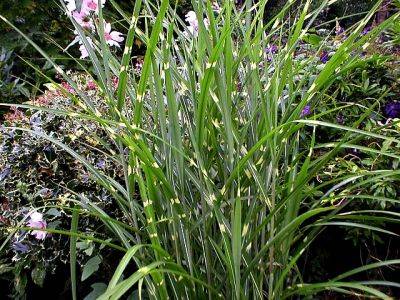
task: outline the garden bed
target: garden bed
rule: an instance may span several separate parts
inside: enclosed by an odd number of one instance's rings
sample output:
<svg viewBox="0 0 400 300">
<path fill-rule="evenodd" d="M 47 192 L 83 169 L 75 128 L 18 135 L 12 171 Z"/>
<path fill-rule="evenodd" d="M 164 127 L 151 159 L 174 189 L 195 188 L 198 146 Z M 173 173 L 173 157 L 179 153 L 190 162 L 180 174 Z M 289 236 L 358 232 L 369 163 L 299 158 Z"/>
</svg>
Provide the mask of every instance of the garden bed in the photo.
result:
<svg viewBox="0 0 400 300">
<path fill-rule="evenodd" d="M 116 1 L 60 1 L 59 10 L 71 28 L 71 37 L 60 50 L 64 58 L 58 60 L 6 18 L 1 18 L 9 29 L 16 30 L 46 61 L 50 74 L 35 66 L 33 60 L 25 59 L 39 78 L 34 85 L 38 91 L 26 94 L 30 99 L 1 104 L 7 112 L 2 115 L 0 134 L 0 287 L 12 299 L 35 299 L 43 296 L 44 291 L 53 290 L 59 299 L 177 298 L 182 299 L 228 298 L 237 299 L 356 299 L 370 297 L 382 299 L 399 298 L 399 206 L 400 154 L 399 7 L 394 0 L 366 4 L 366 13 L 354 15 L 324 1 L 288 2 L 271 14 L 267 1 L 195 2 L 178 7 L 169 1 L 137 1 L 130 5 Z M 13 85 L 10 66 L 4 83 Z M 61 64 L 68 57 L 68 65 Z"/>
</svg>

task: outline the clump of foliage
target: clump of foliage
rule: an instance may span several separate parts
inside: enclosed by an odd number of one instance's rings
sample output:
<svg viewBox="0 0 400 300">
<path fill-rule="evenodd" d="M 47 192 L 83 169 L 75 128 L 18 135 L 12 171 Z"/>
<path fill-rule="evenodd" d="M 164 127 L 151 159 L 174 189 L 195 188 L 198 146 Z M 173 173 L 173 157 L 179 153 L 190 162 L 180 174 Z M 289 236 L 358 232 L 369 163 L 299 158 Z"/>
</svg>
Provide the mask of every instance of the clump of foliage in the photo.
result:
<svg viewBox="0 0 400 300">
<path fill-rule="evenodd" d="M 319 17 L 319 21 L 329 21 L 334 20 L 337 18 L 341 19 L 344 18 L 343 25 L 349 26 L 353 24 L 362 19 L 362 16 L 370 10 L 377 1 L 371 0 L 339 0 L 334 2 L 328 7 L 327 7 Z M 285 0 L 275 0 L 269 2 L 269 6 L 266 14 L 270 17 L 276 15 L 285 5 L 287 1 Z M 312 2 L 313 9 L 318 7 L 325 1 L 321 0 L 317 0 Z M 301 3 L 301 0 L 296 2 Z"/>
<path fill-rule="evenodd" d="M 47 45 L 46 50 L 52 50 L 51 54 L 58 54 L 52 45 L 49 45 L 47 38 L 52 37 L 60 40 L 65 40 L 66 36 L 70 35 L 70 32 L 64 31 L 67 19 L 60 18 L 60 4 L 56 1 L 34 0 L 21 0 L 23 1 L 1 2 L 0 5 L 0 13 L 19 26 L 31 38 L 42 45 Z M 0 30 L 2 33 L 2 46 L 9 49 L 22 48 L 26 49 L 26 51 L 33 51 L 27 48 L 28 42 L 20 36 L 15 34 L 4 22 L 0 26 Z"/>
<path fill-rule="evenodd" d="M 313 242 L 328 227 L 337 226 L 399 237 L 384 224 L 398 224 L 398 213 L 393 208 L 398 202 L 393 193 L 385 194 L 384 199 L 390 206 L 361 209 L 356 205 L 367 198 L 373 204 L 383 201 L 381 194 L 371 195 L 370 189 L 384 180 L 396 183 L 400 178 L 398 169 L 379 164 L 373 169 L 346 170 L 327 175 L 326 170 L 342 158 L 344 149 L 399 159 L 389 148 L 400 146 L 399 135 L 386 124 L 365 125 L 383 98 L 372 98 L 347 125 L 328 118 L 354 104 L 336 102 L 329 90 L 360 65 L 367 44 L 376 40 L 382 30 L 399 18 L 398 12 L 371 30 L 364 32 L 380 5 L 379 0 L 370 12 L 348 32 L 340 32 L 333 39 L 315 34 L 311 27 L 329 1 L 312 10 L 310 0 L 294 11 L 296 16 L 286 17 L 295 1 L 291 1 L 268 22 L 264 17 L 267 1 L 263 0 L 253 7 L 251 1 L 236 3 L 225 1 L 220 7 L 209 1 L 193 3 L 193 10 L 182 20 L 167 0 L 154 4 L 148 1 L 136 1 L 131 17 L 121 12 L 122 21 L 128 29 L 122 59 L 110 46 L 110 36 L 105 26 L 101 1 L 90 15 L 94 19 L 95 29 L 87 32 L 71 15 L 77 36 L 94 68 L 94 74 L 87 73 L 99 88 L 104 110 L 98 108 L 99 100 L 87 94 L 74 77 L 67 73 L 36 44 L 24 36 L 53 66 L 69 85 L 72 107 L 54 107 L 51 114 L 72 117 L 73 122 L 90 124 L 101 131 L 95 134 L 107 142 L 91 146 L 89 153 L 72 148 L 62 135 L 56 138 L 49 133 L 22 126 L 9 128 L 47 141 L 72 156 L 97 185 L 106 191 L 115 210 L 100 209 L 96 199 L 87 196 L 91 191 L 82 190 L 67 202 L 73 209 L 70 231 L 61 227 L 56 233 L 70 235 L 70 263 L 73 299 L 78 299 L 76 261 L 80 243 L 89 240 L 78 220 L 89 213 L 105 226 L 94 233 L 95 241 L 124 254 L 108 285 L 104 285 L 99 299 L 118 299 L 125 295 L 145 295 L 151 299 L 187 298 L 280 299 L 312 296 L 328 290 L 347 295 L 387 298 L 389 293 L 379 287 L 399 287 L 396 282 L 363 279 L 363 272 L 400 264 L 396 257 L 389 257 L 331 277 L 321 282 L 304 282 L 298 264 Z M 130 59 L 134 39 L 140 39 L 146 47 L 140 77 Z M 112 158 L 118 173 L 100 171 L 92 157 L 101 151 Z M 152 26 L 140 31 L 136 25 L 140 18 Z M 42 107 L 24 105 L 32 110 L 47 111 Z M 52 231 L 44 228 L 30 228 L 34 230 Z M 85 136 L 80 136 L 76 142 L 84 141 Z M 16 237 L 13 231 L 6 239 Z M 119 13 L 119 6 L 110 1 Z M 367 147 L 373 140 L 375 148 Z M 396 126 L 397 119 L 389 125 Z"/>
<path fill-rule="evenodd" d="M 69 27 L 68 21 L 64 14 L 60 12 L 60 6 L 57 1 L 35 0 L 24 0 L 20 1 L 2 1 L 0 4 L 0 14 L 3 15 L 19 26 L 26 34 L 46 51 L 51 57 L 66 58 L 60 51 L 59 47 L 65 47 L 65 43 L 71 35 L 70 31 L 65 29 Z M 17 85 L 17 92 L 11 92 L 2 85 L 0 89 L 3 95 L 2 102 L 15 103 L 21 102 L 32 96 L 34 97 L 41 83 L 41 78 L 36 72 L 32 72 L 31 68 L 24 60 L 28 60 L 30 64 L 36 65 L 50 76 L 54 75 L 54 72 L 50 69 L 42 57 L 38 57 L 36 52 L 30 47 L 28 42 L 22 36 L 18 35 L 8 26 L 3 21 L 0 25 L 0 33 L 2 52 L 8 52 L 8 70 L 4 65 L 0 65 L 0 73 L 7 73 L 12 77 L 12 82 L 19 81 Z M 23 81 L 28 81 L 30 84 L 21 85 Z M 64 60 L 63 63 L 68 65 L 68 60 Z"/>
<path fill-rule="evenodd" d="M 70 97 L 70 92 L 75 93 L 68 84 L 62 83 L 59 89 L 50 84 L 50 89 L 31 102 L 47 110 L 45 111 L 20 110 L 14 107 L 10 112 L 4 115 L 5 120 L 1 128 L 0 145 L 0 184 L 1 206 L 0 222 L 3 235 L 7 233 L 7 228 L 15 228 L 16 232 L 10 241 L 10 246 L 3 255 L 2 268 L 9 270 L 1 272 L 14 282 L 15 299 L 24 295 L 29 273 L 36 284 L 43 285 L 44 278 L 67 263 L 70 255 L 67 238 L 55 233 L 48 236 L 42 241 L 29 234 L 26 229 L 17 230 L 21 227 L 26 227 L 29 220 L 29 214 L 34 210 L 41 212 L 47 223 L 46 229 L 51 230 L 69 229 L 70 225 L 70 215 L 79 194 L 83 193 L 87 199 L 96 204 L 98 210 L 106 210 L 118 218 L 118 210 L 113 206 L 111 197 L 107 190 L 98 188 L 80 161 L 69 155 L 67 151 L 58 148 L 51 142 L 26 132 L 10 128 L 16 127 L 34 131 L 40 135 L 47 135 L 71 148 L 93 165 L 100 172 L 105 172 L 117 179 L 122 177 L 122 170 L 116 165 L 112 156 L 113 151 L 101 128 L 92 122 L 83 122 L 66 115 L 62 116 L 52 113 L 52 110 L 69 109 L 73 107 L 76 113 L 83 111 Z M 77 244 L 81 250 L 78 257 L 85 273 L 84 278 L 91 274 L 88 270 L 93 267 L 93 262 L 101 263 L 100 248 L 88 239 Z M 106 106 L 95 83 L 88 80 L 87 76 L 74 74 L 72 76 L 80 89 L 93 99 L 99 112 L 104 112 Z M 85 233 L 89 238 L 100 233 L 98 229 L 99 223 L 89 216 L 80 218 L 79 226 L 85 228 Z"/>
</svg>

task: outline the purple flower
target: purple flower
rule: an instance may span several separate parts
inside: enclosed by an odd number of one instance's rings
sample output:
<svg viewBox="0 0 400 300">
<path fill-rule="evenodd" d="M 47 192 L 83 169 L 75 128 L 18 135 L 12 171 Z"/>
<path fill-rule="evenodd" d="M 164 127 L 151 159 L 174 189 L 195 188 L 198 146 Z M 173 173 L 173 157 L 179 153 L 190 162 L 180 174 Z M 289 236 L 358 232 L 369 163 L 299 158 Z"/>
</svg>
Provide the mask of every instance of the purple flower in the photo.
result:
<svg viewBox="0 0 400 300">
<path fill-rule="evenodd" d="M 20 145 L 16 144 L 15 144 L 12 149 L 12 152 L 10 153 L 15 154 L 19 154 L 21 152 L 21 148 Z"/>
<path fill-rule="evenodd" d="M 400 118 L 400 102 L 395 101 L 391 101 L 391 102 L 386 103 L 384 107 L 384 113 L 387 118 Z"/>
<path fill-rule="evenodd" d="M 29 251 L 29 247 L 26 245 L 20 242 L 14 242 L 12 246 L 12 247 L 16 252 L 25 253 Z"/>
<path fill-rule="evenodd" d="M 300 115 L 301 118 L 302 116 L 302 118 L 311 114 L 311 107 L 310 105 L 306 105 L 303 109 Z"/>
<path fill-rule="evenodd" d="M 97 167 L 101 169 L 104 169 L 106 165 L 105 160 L 99 160 L 96 164 Z"/>
<path fill-rule="evenodd" d="M 267 60 L 270 61 L 272 60 L 274 53 L 275 55 L 278 51 L 278 46 L 274 44 L 270 44 L 269 46 L 265 48 L 265 51 L 267 55 Z"/>
<path fill-rule="evenodd" d="M 0 182 L 4 180 L 11 172 L 11 170 L 10 166 L 6 166 L 3 170 L 0 171 Z"/>
<path fill-rule="evenodd" d="M 42 121 L 39 115 L 40 114 L 35 113 L 37 114 L 33 114 L 30 118 L 30 122 L 31 126 L 40 126 L 42 125 Z"/>
<path fill-rule="evenodd" d="M 344 28 L 339 25 L 340 26 L 336 26 L 335 32 L 336 36 L 338 36 L 344 33 L 345 32 Z"/>
<path fill-rule="evenodd" d="M 362 51 L 360 54 L 360 58 L 361 56 L 362 58 L 367 56 L 368 53 L 366 51 Z"/>
<path fill-rule="evenodd" d="M 89 174 L 85 173 L 84 172 L 81 176 L 82 180 L 83 183 L 87 183 L 88 182 L 90 177 Z"/>
<path fill-rule="evenodd" d="M 338 114 L 336 117 L 336 120 L 338 124 L 343 125 L 345 123 L 345 119 L 343 115 L 342 114 Z"/>
<path fill-rule="evenodd" d="M 35 132 L 42 131 L 44 130 L 40 127 L 42 126 L 42 121 L 39 115 L 36 113 L 30 117 L 30 123 L 32 127 L 32 128 Z"/>
<path fill-rule="evenodd" d="M 363 29 L 362 34 L 363 35 L 365 35 L 369 33 L 369 30 L 370 32 L 372 28 L 370 27 L 372 26 L 367 26 Z"/>
<path fill-rule="evenodd" d="M 41 229 L 45 229 L 47 226 L 47 222 L 43 219 L 43 215 L 41 213 L 37 212 L 34 212 L 29 214 L 30 219 L 27 224 L 29 226 L 28 227 Z M 36 239 L 41 240 L 45 239 L 47 232 L 40 230 L 33 230 L 30 235 L 34 235 Z"/>
<path fill-rule="evenodd" d="M 265 50 L 268 54 L 276 54 L 278 51 L 278 46 L 274 44 L 272 44 L 268 46 Z"/>
<path fill-rule="evenodd" d="M 326 63 L 328 62 L 329 58 L 329 53 L 326 51 L 322 51 L 322 53 L 320 55 L 320 61 L 325 64 Z"/>
<path fill-rule="evenodd" d="M 47 188 L 45 188 L 41 189 L 39 192 L 38 190 L 38 195 L 42 196 L 44 198 L 50 198 L 53 194 L 52 190 L 51 190 Z"/>
</svg>

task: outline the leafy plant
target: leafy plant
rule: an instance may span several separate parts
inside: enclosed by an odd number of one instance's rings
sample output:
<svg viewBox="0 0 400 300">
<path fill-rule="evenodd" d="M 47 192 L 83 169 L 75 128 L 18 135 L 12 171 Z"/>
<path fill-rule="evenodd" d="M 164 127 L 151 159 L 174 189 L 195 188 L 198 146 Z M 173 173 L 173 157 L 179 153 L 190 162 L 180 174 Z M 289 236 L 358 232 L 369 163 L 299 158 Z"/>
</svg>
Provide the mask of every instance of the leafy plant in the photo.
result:
<svg viewBox="0 0 400 300">
<path fill-rule="evenodd" d="M 65 152 L 55 147 L 48 141 L 40 139 L 29 133 L 6 129 L 5 126 L 21 127 L 53 136 L 69 146 L 94 165 L 100 171 L 105 172 L 109 167 L 115 174 L 108 174 L 116 178 L 121 169 L 113 163 L 113 160 L 102 152 L 93 152 L 92 146 L 101 147 L 101 141 L 90 137 L 90 132 L 105 137 L 100 128 L 94 124 L 82 122 L 51 113 L 52 109 L 70 109 L 73 105 L 69 97 L 64 94 L 63 90 L 55 90 L 53 85 L 48 85 L 51 89 L 31 101 L 45 109 L 47 111 L 25 110 L 11 108 L 11 112 L 4 115 L 4 121 L 0 130 L 0 204 L 2 209 L 0 213 L 0 236 L 6 238 L 9 227 L 25 226 L 27 215 L 36 209 L 44 214 L 48 229 L 69 229 L 70 214 L 75 207 L 68 202 L 77 198 L 74 194 L 83 192 L 103 209 L 117 213 L 106 190 L 100 188 L 91 180 L 81 164 Z M 24 297 L 25 287 L 21 278 L 39 278 L 34 283 L 41 283 L 40 279 L 45 275 L 54 275 L 58 269 L 65 267 L 70 255 L 67 238 L 59 235 L 47 236 L 44 241 L 39 241 L 23 229 L 16 232 L 10 242 L 10 247 L 4 248 L 1 257 L 16 266 L 13 277 L 14 283 L 13 298 Z M 78 250 L 76 257 L 78 264 L 83 265 L 93 257 L 98 257 L 103 247 L 88 240 L 78 240 L 75 246 Z M 96 86 L 83 75 L 71 74 L 75 81 L 79 83 L 80 88 L 94 99 L 102 97 Z M 98 230 L 99 222 L 91 219 L 89 214 L 79 217 L 79 226 L 85 228 L 85 235 L 90 236 L 101 234 Z M 100 111 L 104 109 L 100 100 L 96 108 Z M 74 111 L 80 111 L 79 106 L 74 106 Z M 8 270 L 8 278 L 12 270 Z M 66 84 L 61 84 L 68 88 Z"/>
<path fill-rule="evenodd" d="M 180 298 L 231 298 L 282 299 L 315 294 L 328 290 L 346 294 L 389 298 L 377 286 L 398 287 L 398 283 L 385 281 L 352 280 L 354 276 L 366 271 L 400 263 L 398 259 L 380 261 L 339 274 L 328 281 L 304 283 L 297 267 L 298 260 L 318 235 L 328 226 L 346 226 L 398 237 L 395 232 L 368 223 L 376 218 L 384 218 L 386 223 L 398 224 L 398 212 L 386 210 L 354 210 L 348 205 L 365 198 L 378 202 L 379 197 L 357 193 L 360 188 L 376 184 L 383 178 L 399 181 L 399 171 L 385 168 L 353 174 L 346 172 L 333 179 L 319 182 L 316 177 L 346 148 L 354 148 L 366 140 L 375 139 L 380 143 L 387 141 L 399 146 L 400 139 L 379 127 L 369 131 L 359 127 L 375 108 L 378 102 L 372 103 L 349 127 L 323 120 L 327 113 L 313 114 L 311 109 L 330 97 L 326 92 L 337 78 L 357 66 L 361 59 L 358 53 L 400 14 L 395 14 L 360 38 L 360 34 L 379 6 L 380 2 L 340 42 L 334 53 L 320 56 L 321 52 L 299 57 L 295 54 L 313 22 L 329 1 L 325 1 L 315 11 L 310 10 L 311 1 L 306 1 L 294 18 L 286 18 L 286 13 L 295 1 L 290 1 L 270 22 L 264 23 L 265 0 L 254 6 L 248 1 L 238 7 L 225 0 L 219 14 L 215 15 L 210 1 L 200 2 L 192 1 L 196 18 L 191 14 L 189 28 L 166 0 L 155 5 L 147 1 L 137 1 L 130 19 L 113 0 L 113 5 L 129 27 L 122 59 L 118 58 L 107 45 L 104 35 L 102 8 L 98 9 L 97 32 L 90 36 L 94 44 L 89 43 L 83 29 L 74 21 L 80 40 L 87 50 L 95 71 L 94 78 L 102 93 L 106 111 L 99 113 L 93 99 L 81 91 L 73 80 L 42 50 L 26 36 L 27 40 L 50 62 L 76 92 L 69 97 L 83 109 L 79 113 L 66 109 L 53 109 L 52 113 L 71 116 L 74 120 L 93 122 L 102 128 L 113 145 L 107 152 L 123 171 L 123 181 L 97 170 L 93 164 L 62 141 L 45 133 L 23 128 L 15 128 L 51 142 L 71 155 L 85 167 L 97 184 L 108 191 L 124 219 L 123 223 L 81 193 L 73 203 L 80 206 L 79 213 L 89 213 L 103 222 L 113 240 L 109 242 L 99 237 L 96 241 L 126 253 L 100 299 L 117 299 L 134 289 L 134 293 L 155 299 Z M 132 45 L 136 36 L 147 46 L 141 74 L 138 81 L 130 64 Z M 317 138 L 321 128 L 330 128 L 338 132 L 333 146 L 322 143 Z M 139 17 L 149 25 L 142 31 L 136 25 Z M 61 230 L 57 233 L 75 236 L 77 232 Z M 386 202 L 399 203 L 397 199 L 387 198 Z M 119 79 L 115 92 L 113 76 Z M 390 157 L 388 152 L 381 148 L 381 155 Z M 275 44 L 279 51 L 272 51 L 271 44 Z M 71 256 L 71 271 L 76 259 Z M 33 109 L 44 108 L 23 105 Z M 369 151 L 358 146 L 359 151 Z"/>
<path fill-rule="evenodd" d="M 2 47 L 0 54 L 0 96 L 4 99 L 12 99 L 12 101 L 15 101 L 15 98 L 23 94 L 25 97 L 29 97 L 29 92 L 26 88 L 24 83 L 21 83 L 19 78 L 15 78 L 11 73 L 11 70 L 13 66 L 13 60 L 12 62 L 13 52 L 9 51 Z"/>
</svg>

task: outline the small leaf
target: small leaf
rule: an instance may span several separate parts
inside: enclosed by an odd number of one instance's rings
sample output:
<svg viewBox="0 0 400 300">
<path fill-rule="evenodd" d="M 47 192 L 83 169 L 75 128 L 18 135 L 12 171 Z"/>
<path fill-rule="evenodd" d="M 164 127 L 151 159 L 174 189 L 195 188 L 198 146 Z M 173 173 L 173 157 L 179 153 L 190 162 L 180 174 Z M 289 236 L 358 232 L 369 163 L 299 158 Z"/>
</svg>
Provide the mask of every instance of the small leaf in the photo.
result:
<svg viewBox="0 0 400 300">
<path fill-rule="evenodd" d="M 28 280 L 26 274 L 24 273 L 20 273 L 18 277 L 17 275 L 14 280 L 14 287 L 17 293 L 22 294 L 26 293 L 25 292 Z"/>
<path fill-rule="evenodd" d="M 18 91 L 23 95 L 28 98 L 30 97 L 30 93 L 28 89 L 21 85 L 18 85 L 17 88 Z"/>
<path fill-rule="evenodd" d="M 89 247 L 89 243 L 86 241 L 79 241 L 81 242 L 77 242 L 76 245 L 77 249 L 84 250 L 88 248 Z"/>
<path fill-rule="evenodd" d="M 55 229 L 59 227 L 61 227 L 59 226 L 63 223 L 61 221 L 58 220 L 48 223 L 47 228 L 51 229 Z"/>
<path fill-rule="evenodd" d="M 36 265 L 36 267 L 32 270 L 31 275 L 33 282 L 37 285 L 41 287 L 43 286 L 44 281 L 46 273 L 46 272 L 45 268 L 41 265 Z"/>
<path fill-rule="evenodd" d="M 51 91 L 55 91 L 59 89 L 59 88 L 56 84 L 52 83 L 45 83 L 47 84 L 43 84 L 47 89 Z"/>
<path fill-rule="evenodd" d="M 318 46 L 322 40 L 323 39 L 319 36 L 315 34 L 308 34 L 303 37 L 303 39 L 304 41 L 314 46 Z"/>
<path fill-rule="evenodd" d="M 105 244 L 101 244 L 99 247 L 100 250 L 104 248 L 106 245 Z M 113 240 L 111 238 L 110 238 L 105 241 L 109 243 Z"/>
<path fill-rule="evenodd" d="M 107 287 L 107 285 L 103 283 L 98 282 L 91 285 L 92 291 L 83 299 L 86 300 L 95 300 L 106 291 Z"/>
<path fill-rule="evenodd" d="M 88 246 L 88 248 L 84 250 L 84 251 L 87 256 L 91 256 L 92 255 L 95 248 L 94 244 L 92 243 L 91 242 Z"/>
<path fill-rule="evenodd" d="M 8 264 L 0 264 L 0 275 L 4 274 L 13 270 L 14 270 L 14 267 L 12 267 Z"/>
<path fill-rule="evenodd" d="M 95 256 L 88 260 L 83 269 L 81 280 L 82 281 L 86 280 L 89 277 L 99 269 L 99 266 L 102 260 L 100 256 Z"/>
<path fill-rule="evenodd" d="M 56 208 L 53 208 L 49 209 L 46 213 L 46 214 L 57 217 L 61 216 L 61 212 L 57 209 Z"/>
</svg>

